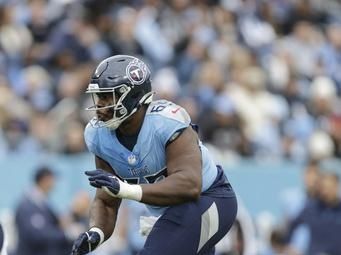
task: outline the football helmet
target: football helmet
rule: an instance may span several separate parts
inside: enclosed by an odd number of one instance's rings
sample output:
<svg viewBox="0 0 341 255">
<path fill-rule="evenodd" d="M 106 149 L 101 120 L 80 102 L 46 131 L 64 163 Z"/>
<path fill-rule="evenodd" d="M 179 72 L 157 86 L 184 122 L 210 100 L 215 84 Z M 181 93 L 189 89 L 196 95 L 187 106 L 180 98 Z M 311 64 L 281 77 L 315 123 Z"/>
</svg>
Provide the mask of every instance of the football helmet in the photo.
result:
<svg viewBox="0 0 341 255">
<path fill-rule="evenodd" d="M 112 119 L 105 121 L 98 120 L 98 117 L 94 117 L 91 122 L 96 127 L 107 127 L 113 129 L 118 128 L 120 124 L 136 112 L 141 105 L 152 102 L 153 93 L 151 90 L 151 77 L 150 70 L 143 61 L 135 57 L 126 55 L 116 55 L 103 60 L 97 67 L 92 76 L 91 81 L 85 93 L 91 94 L 94 104 L 86 109 L 95 111 L 103 109 L 110 109 L 113 114 Z M 113 93 L 113 104 L 106 106 L 101 106 L 97 104 L 96 96 L 100 96 L 99 93 Z"/>
</svg>

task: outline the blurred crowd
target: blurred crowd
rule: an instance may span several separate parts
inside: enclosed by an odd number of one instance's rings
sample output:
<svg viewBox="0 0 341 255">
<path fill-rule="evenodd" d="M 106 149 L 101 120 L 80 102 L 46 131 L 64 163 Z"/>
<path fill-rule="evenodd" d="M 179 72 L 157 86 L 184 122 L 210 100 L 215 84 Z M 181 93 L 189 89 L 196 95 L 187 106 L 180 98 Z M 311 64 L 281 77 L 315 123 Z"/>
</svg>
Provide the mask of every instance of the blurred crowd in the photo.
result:
<svg viewBox="0 0 341 255">
<path fill-rule="evenodd" d="M 299 193 L 289 191 L 282 225 L 264 235 L 262 240 L 270 240 L 263 249 L 264 254 L 314 254 L 320 251 L 330 254 L 341 254 L 339 244 L 330 233 L 336 238 L 341 234 L 340 179 L 340 165 L 323 168 L 334 170 L 320 171 L 322 161 L 341 155 L 341 2 L 333 0 L 151 0 L 0 0 L 0 159 L 11 153 L 29 156 L 47 152 L 71 155 L 86 152 L 82 131 L 91 116 L 84 109 L 92 103 L 84 93 L 94 68 L 102 59 L 115 54 L 135 55 L 147 62 L 152 71 L 154 96 L 174 101 L 187 109 L 194 123 L 199 125 L 201 139 L 207 143 L 217 158 L 236 159 L 247 157 L 265 160 L 286 159 L 307 164 L 305 179 L 306 190 Z M 49 230 L 35 241 L 43 240 L 56 241 L 61 249 L 69 250 L 71 240 L 86 227 L 89 198 L 85 193 L 76 197 L 69 215 L 61 220 L 45 203 L 53 175 L 46 168 L 41 176 L 35 175 L 35 186 L 19 204 L 31 212 L 33 227 L 42 228 L 43 223 L 49 222 Z M 239 209 L 238 221 L 230 237 L 216 250 L 222 254 L 257 254 L 260 246 L 252 235 L 260 234 L 260 229 L 255 230 L 252 221 L 246 210 Z M 118 230 L 118 235 L 105 254 L 117 254 L 111 248 L 119 249 L 123 244 L 137 252 L 144 240 L 137 236 L 137 217 L 129 218 L 131 213 L 136 216 L 147 214 L 142 207 L 128 204 L 122 210 L 128 224 Z M 32 237 L 26 227 L 27 212 L 22 218 L 18 208 L 16 218 L 18 238 Z M 34 210 L 47 219 L 37 218 Z"/>
<path fill-rule="evenodd" d="M 274 159 L 286 158 L 298 161 L 304 161 L 311 157 L 341 156 L 341 116 L 340 111 L 341 71 L 341 4 L 334 0 L 276 0 L 272 1 L 252 0 L 205 0 L 201 1 L 179 0 L 131 0 L 127 1 L 87 0 L 0 0 L 0 155 L 4 156 L 10 153 L 34 154 L 45 151 L 73 154 L 86 151 L 82 135 L 84 126 L 91 116 L 82 110 L 89 105 L 89 99 L 83 95 L 94 67 L 104 58 L 116 54 L 129 54 L 141 57 L 149 64 L 153 73 L 153 85 L 157 97 L 173 100 L 187 109 L 195 123 L 199 123 L 202 140 L 211 144 L 226 156 L 237 158 L 241 156 Z"/>
</svg>

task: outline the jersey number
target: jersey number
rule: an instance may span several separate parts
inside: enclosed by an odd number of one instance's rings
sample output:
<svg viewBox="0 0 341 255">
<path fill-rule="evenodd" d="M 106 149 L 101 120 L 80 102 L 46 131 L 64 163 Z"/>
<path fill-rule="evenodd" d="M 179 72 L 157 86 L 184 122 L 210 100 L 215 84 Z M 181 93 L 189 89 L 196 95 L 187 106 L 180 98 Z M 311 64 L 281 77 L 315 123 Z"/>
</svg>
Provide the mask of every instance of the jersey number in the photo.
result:
<svg viewBox="0 0 341 255">
<path fill-rule="evenodd" d="M 163 179 L 167 176 L 167 168 L 165 167 L 158 172 L 152 175 L 147 175 L 142 177 L 136 178 L 128 178 L 124 179 L 130 184 L 134 184 L 145 183 L 151 184 L 159 181 Z"/>
<path fill-rule="evenodd" d="M 152 107 L 151 112 L 151 113 L 155 112 L 159 112 L 165 109 L 166 107 L 166 105 L 156 105 Z"/>
</svg>

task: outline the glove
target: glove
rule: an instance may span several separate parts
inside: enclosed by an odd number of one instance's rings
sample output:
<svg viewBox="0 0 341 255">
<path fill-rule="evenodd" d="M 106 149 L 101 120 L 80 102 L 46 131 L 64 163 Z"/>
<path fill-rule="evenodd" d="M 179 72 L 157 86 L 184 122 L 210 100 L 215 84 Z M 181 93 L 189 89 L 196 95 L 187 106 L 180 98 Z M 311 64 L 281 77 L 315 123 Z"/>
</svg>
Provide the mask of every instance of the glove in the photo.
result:
<svg viewBox="0 0 341 255">
<path fill-rule="evenodd" d="M 85 173 L 88 177 L 91 186 L 102 189 L 108 194 L 113 197 L 132 199 L 132 200 L 141 201 L 142 197 L 142 189 L 140 185 L 131 185 L 122 181 L 115 176 L 101 169 L 99 169 L 92 171 L 86 171 Z"/>
<path fill-rule="evenodd" d="M 74 242 L 71 255 L 80 255 L 87 254 L 97 248 L 102 241 L 101 239 L 101 235 L 96 231 L 92 231 L 90 228 L 90 230 L 79 235 L 79 236 L 75 242 Z M 103 238 L 104 240 L 104 236 L 103 234 Z"/>
<path fill-rule="evenodd" d="M 98 170 L 90 171 L 86 171 L 85 174 L 90 177 L 88 178 L 91 186 L 98 188 L 106 188 L 107 193 L 111 193 L 110 195 L 116 197 L 118 194 L 120 190 L 120 183 L 121 181 L 115 176 L 111 175 L 111 174 L 100 169 L 96 169 Z"/>
</svg>

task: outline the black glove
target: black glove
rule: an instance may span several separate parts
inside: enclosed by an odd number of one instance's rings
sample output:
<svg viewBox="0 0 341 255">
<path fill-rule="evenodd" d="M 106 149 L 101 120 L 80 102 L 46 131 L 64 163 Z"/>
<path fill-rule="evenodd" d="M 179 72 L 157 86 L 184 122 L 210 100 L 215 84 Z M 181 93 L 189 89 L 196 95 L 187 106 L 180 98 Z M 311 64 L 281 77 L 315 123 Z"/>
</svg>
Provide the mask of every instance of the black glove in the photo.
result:
<svg viewBox="0 0 341 255">
<path fill-rule="evenodd" d="M 71 255 L 80 255 L 87 254 L 97 248 L 98 245 L 100 244 L 101 240 L 100 234 L 98 232 L 89 230 L 90 231 L 85 232 L 81 234 L 80 235 L 74 243 L 72 248 L 72 252 Z"/>
<path fill-rule="evenodd" d="M 104 171 L 105 170 L 98 169 L 97 170 L 91 171 L 86 171 L 85 174 L 89 177 L 90 185 L 97 188 L 106 188 L 109 195 L 114 196 L 114 197 L 118 196 L 120 189 L 120 183 L 123 183 L 119 179 L 111 174 Z"/>
<path fill-rule="evenodd" d="M 140 185 L 132 185 L 125 182 L 121 180 L 117 177 L 100 169 L 92 171 L 86 171 L 85 174 L 89 177 L 90 185 L 97 188 L 102 189 L 109 195 L 113 197 L 116 197 L 124 199 L 129 199 L 139 201 L 141 201 L 142 197 L 142 189 Z"/>
</svg>

